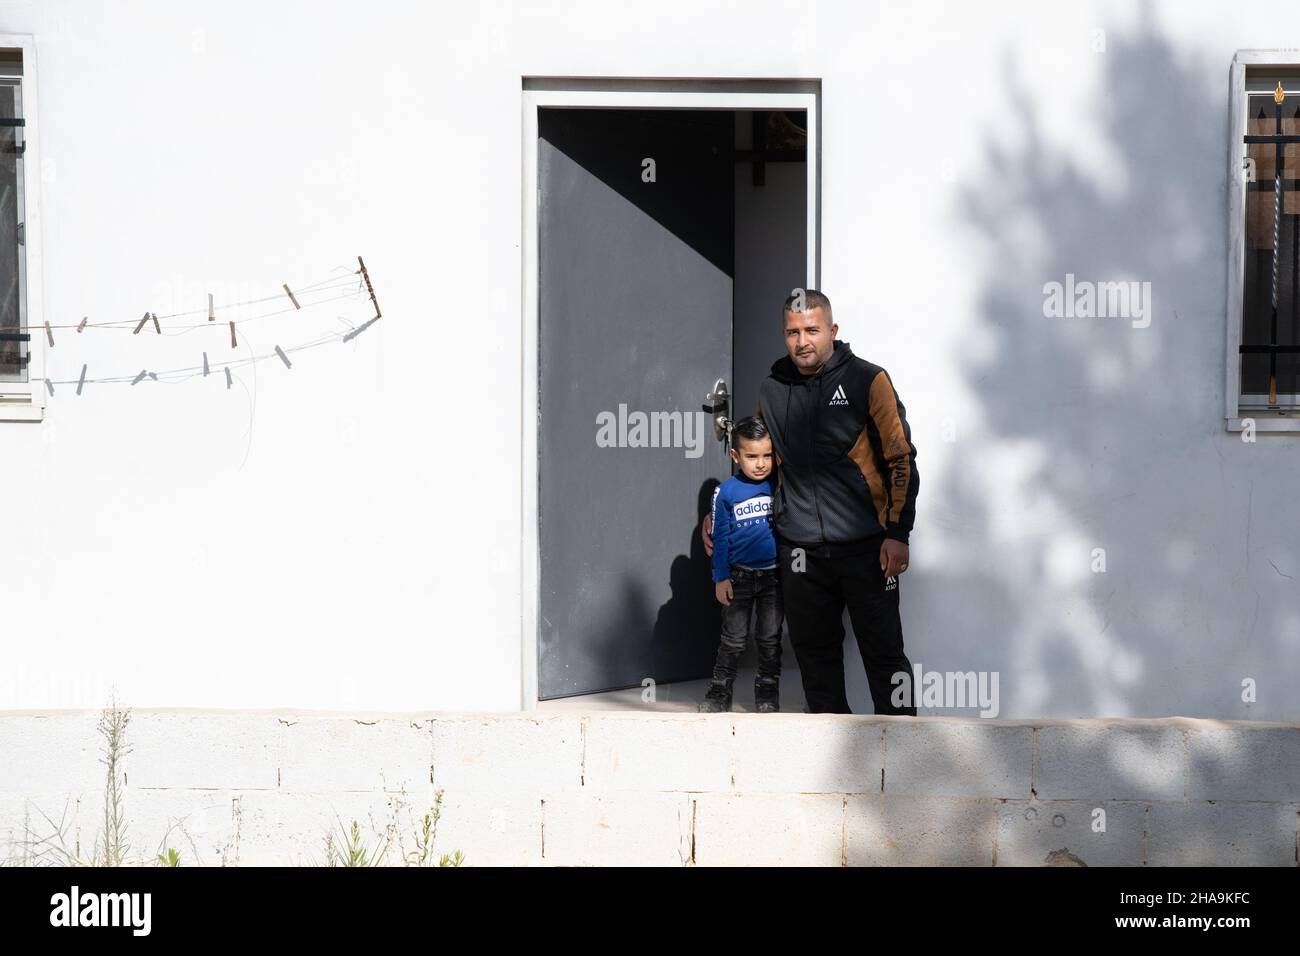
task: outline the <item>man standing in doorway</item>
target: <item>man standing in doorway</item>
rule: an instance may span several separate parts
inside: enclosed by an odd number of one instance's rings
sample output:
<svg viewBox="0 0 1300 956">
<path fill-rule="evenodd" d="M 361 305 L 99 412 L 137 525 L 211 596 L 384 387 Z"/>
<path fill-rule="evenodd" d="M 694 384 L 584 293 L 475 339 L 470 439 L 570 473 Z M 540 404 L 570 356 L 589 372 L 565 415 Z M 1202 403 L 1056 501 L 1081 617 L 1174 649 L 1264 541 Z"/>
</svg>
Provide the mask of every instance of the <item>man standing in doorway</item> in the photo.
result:
<svg viewBox="0 0 1300 956">
<path fill-rule="evenodd" d="M 864 664 L 876 714 L 916 715 L 911 665 L 904 652 L 899 605 L 899 578 L 909 565 L 909 541 L 919 483 L 906 413 L 885 370 L 854 355 L 847 343 L 838 341 L 829 298 L 812 289 L 791 294 L 782 308 L 787 356 L 773 364 L 770 375 L 760 386 L 758 410 L 771 435 L 778 465 L 778 486 L 774 507 L 781 584 L 790 636 L 810 713 L 850 713 L 844 681 L 842 616 L 846 605 Z M 900 673 L 906 676 L 901 707 L 891 700 Z"/>
</svg>

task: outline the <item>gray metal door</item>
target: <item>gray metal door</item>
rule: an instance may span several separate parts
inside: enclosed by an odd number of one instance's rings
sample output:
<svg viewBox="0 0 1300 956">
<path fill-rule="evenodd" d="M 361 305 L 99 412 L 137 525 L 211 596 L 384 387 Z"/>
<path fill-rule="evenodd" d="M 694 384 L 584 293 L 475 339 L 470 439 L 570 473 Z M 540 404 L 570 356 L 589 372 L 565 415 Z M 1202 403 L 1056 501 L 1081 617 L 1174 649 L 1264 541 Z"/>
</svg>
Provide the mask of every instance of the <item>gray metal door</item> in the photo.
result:
<svg viewBox="0 0 1300 956">
<path fill-rule="evenodd" d="M 730 474 L 725 444 L 715 437 L 707 395 L 719 379 L 731 380 L 734 230 L 733 114 L 725 111 L 572 109 L 539 110 L 540 387 L 539 460 L 540 607 L 538 645 L 539 697 L 543 699 L 708 676 L 718 641 L 719 611 L 698 530 L 717 482 Z"/>
</svg>

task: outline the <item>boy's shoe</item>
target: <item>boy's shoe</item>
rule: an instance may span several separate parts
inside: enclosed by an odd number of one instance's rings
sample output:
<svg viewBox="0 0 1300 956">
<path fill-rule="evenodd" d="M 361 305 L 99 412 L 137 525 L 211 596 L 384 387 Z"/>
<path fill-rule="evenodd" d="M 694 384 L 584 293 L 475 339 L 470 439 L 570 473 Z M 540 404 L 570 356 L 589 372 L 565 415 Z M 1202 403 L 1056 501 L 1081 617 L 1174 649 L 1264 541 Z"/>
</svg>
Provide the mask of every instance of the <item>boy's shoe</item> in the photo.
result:
<svg viewBox="0 0 1300 956">
<path fill-rule="evenodd" d="M 699 707 L 699 713 L 721 713 L 730 711 L 732 703 L 732 688 L 730 683 L 723 684 L 712 681 L 710 687 Z"/>
<path fill-rule="evenodd" d="M 756 713 L 774 713 L 779 712 L 779 685 L 775 682 L 767 682 L 755 681 L 755 695 Z"/>
</svg>

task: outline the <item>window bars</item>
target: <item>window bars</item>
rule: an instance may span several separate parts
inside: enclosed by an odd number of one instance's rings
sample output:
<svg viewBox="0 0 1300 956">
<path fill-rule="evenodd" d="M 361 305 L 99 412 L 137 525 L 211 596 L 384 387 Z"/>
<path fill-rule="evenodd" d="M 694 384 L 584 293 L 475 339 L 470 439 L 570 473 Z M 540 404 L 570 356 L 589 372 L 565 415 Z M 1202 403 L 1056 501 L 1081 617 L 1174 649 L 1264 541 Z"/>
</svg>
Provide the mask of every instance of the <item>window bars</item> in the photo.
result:
<svg viewBox="0 0 1300 956">
<path fill-rule="evenodd" d="M 1274 95 L 1274 131 L 1270 133 L 1248 133 L 1243 137 L 1247 146 L 1272 146 L 1273 188 L 1271 245 L 1270 308 L 1268 343 L 1240 344 L 1239 351 L 1241 355 L 1263 354 L 1268 356 L 1268 392 L 1267 407 L 1271 410 L 1281 410 L 1278 395 L 1278 355 L 1300 354 L 1300 344 L 1278 344 L 1279 291 L 1283 219 L 1286 215 L 1291 221 L 1290 295 L 1293 323 L 1300 319 L 1300 295 L 1297 295 L 1300 276 L 1300 209 L 1291 214 L 1285 209 L 1291 202 L 1284 202 L 1283 183 L 1288 146 L 1300 146 L 1300 129 L 1287 134 L 1283 128 L 1283 103 L 1287 97 L 1279 80 Z M 1268 120 L 1262 109 L 1256 120 Z M 1243 321 L 1243 339 L 1248 324 Z M 1300 109 L 1297 109 L 1295 118 L 1300 121 Z M 1243 317 L 1248 313 L 1243 306 Z M 1243 380 L 1242 393 L 1246 391 Z M 1249 204 L 1246 214 L 1249 219 Z"/>
</svg>

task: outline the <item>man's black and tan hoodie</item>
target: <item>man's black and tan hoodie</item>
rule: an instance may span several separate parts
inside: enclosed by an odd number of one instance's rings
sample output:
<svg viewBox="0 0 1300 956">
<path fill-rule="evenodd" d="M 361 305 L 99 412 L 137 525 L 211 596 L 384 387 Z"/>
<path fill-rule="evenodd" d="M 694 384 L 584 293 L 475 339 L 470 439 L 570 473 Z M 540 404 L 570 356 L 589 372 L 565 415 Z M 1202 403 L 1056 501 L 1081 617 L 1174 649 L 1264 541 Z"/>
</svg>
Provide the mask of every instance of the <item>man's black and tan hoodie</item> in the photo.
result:
<svg viewBox="0 0 1300 956">
<path fill-rule="evenodd" d="M 780 481 L 774 508 L 776 533 L 786 544 L 850 546 L 881 533 L 906 544 L 913 524 L 919 482 L 915 464 L 916 453 L 903 407 L 885 370 L 854 355 L 847 343 L 836 340 L 831 358 L 813 375 L 801 374 L 788 356 L 777 361 L 760 387 L 757 411 L 771 433 Z"/>
</svg>

